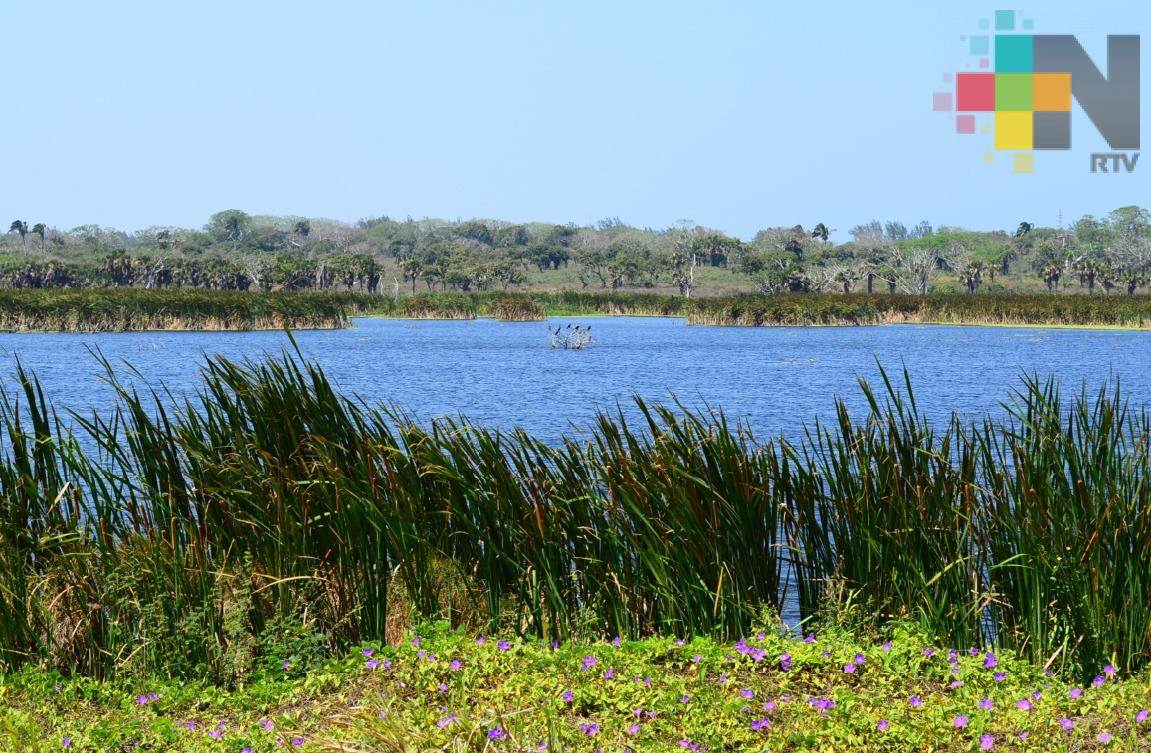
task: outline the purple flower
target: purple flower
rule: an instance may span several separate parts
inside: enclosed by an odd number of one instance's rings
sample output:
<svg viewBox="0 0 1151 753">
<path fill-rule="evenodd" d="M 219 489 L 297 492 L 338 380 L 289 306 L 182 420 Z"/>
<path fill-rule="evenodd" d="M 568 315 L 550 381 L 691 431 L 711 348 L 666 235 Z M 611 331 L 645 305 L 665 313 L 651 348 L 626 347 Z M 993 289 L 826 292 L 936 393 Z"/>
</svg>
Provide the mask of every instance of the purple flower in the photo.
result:
<svg viewBox="0 0 1151 753">
<path fill-rule="evenodd" d="M 752 699 L 755 694 L 753 690 L 746 688 L 740 691 L 741 696 L 747 699 Z"/>
<path fill-rule="evenodd" d="M 691 699 L 689 695 L 684 695 L 679 698 L 679 702 L 682 704 L 685 704 L 689 703 Z"/>
<path fill-rule="evenodd" d="M 611 679 L 615 676 L 615 672 L 613 668 L 608 668 L 603 674 L 604 679 Z"/>
<path fill-rule="evenodd" d="M 959 715 L 954 718 L 953 723 L 954 728 L 965 728 L 968 724 L 968 717 L 965 715 Z"/>
<path fill-rule="evenodd" d="M 845 664 L 843 668 L 843 673 L 851 674 L 855 673 L 857 668 L 856 664 L 850 662 Z"/>
<path fill-rule="evenodd" d="M 502 640 L 497 643 L 497 647 L 501 652 L 505 652 L 511 649 L 511 643 L 505 640 Z"/>
<path fill-rule="evenodd" d="M 297 737 L 292 738 L 291 743 L 294 746 L 303 746 L 305 740 L 301 737 L 297 736 Z"/>
<path fill-rule="evenodd" d="M 923 652 L 923 656 L 927 658 L 931 657 L 935 654 L 935 650 L 932 648 L 925 648 Z"/>
<path fill-rule="evenodd" d="M 507 736 L 507 732 L 498 726 L 488 730 L 487 734 L 488 740 L 504 740 Z"/>
<path fill-rule="evenodd" d="M 989 699 L 985 698 L 979 701 L 978 706 L 981 710 L 988 711 L 992 710 L 993 706 L 993 702 Z"/>
<path fill-rule="evenodd" d="M 1069 697 L 1074 700 L 1080 698 L 1082 694 L 1082 689 L 1076 687 L 1069 691 Z"/>
<path fill-rule="evenodd" d="M 889 722 L 885 719 L 880 719 L 876 725 L 876 729 L 881 732 L 885 732 L 889 727 Z"/>
<path fill-rule="evenodd" d="M 567 690 L 561 695 L 562 699 L 566 702 L 572 702 L 574 696 L 571 690 Z"/>
<path fill-rule="evenodd" d="M 765 717 L 757 720 L 752 720 L 751 725 L 751 731 L 757 731 L 771 728 L 772 723 L 770 719 Z"/>
<path fill-rule="evenodd" d="M 286 671 L 290 669 L 291 665 L 292 664 L 288 661 L 284 661 L 282 665 L 282 669 Z"/>
<path fill-rule="evenodd" d="M 1006 673 L 1002 672 L 996 672 L 993 676 L 994 682 L 1003 682 L 1006 678 Z"/>
<path fill-rule="evenodd" d="M 978 656 L 980 652 L 979 649 L 975 648 L 969 648 L 968 651 L 969 656 L 973 657 Z"/>
<path fill-rule="evenodd" d="M 596 736 L 599 732 L 599 728 L 597 723 L 586 723 L 580 725 L 581 732 L 587 736 Z"/>
<path fill-rule="evenodd" d="M 1027 699 L 1022 699 L 1016 702 L 1016 707 L 1017 709 L 1030 712 L 1032 709 L 1032 703 Z"/>
<path fill-rule="evenodd" d="M 371 657 L 375 651 L 371 648 L 370 648 L 363 649 L 362 654 L 365 657 Z"/>
<path fill-rule="evenodd" d="M 410 642 L 413 647 L 420 647 L 421 643 L 421 638 L 417 635 L 412 638 Z"/>
<path fill-rule="evenodd" d="M 62 747 L 70 747 L 71 745 L 71 738 L 66 737 L 62 739 L 61 743 Z"/>
<path fill-rule="evenodd" d="M 214 739 L 219 740 L 222 736 L 222 731 L 218 729 L 214 729 L 207 732 L 208 736 Z"/>
<path fill-rule="evenodd" d="M 811 700 L 810 703 L 825 716 L 828 710 L 835 708 L 836 704 L 831 699 L 817 698 Z"/>
<path fill-rule="evenodd" d="M 640 725 L 636 724 L 632 724 L 626 728 L 628 733 L 632 735 L 637 735 L 640 730 Z"/>
<path fill-rule="evenodd" d="M 887 652 L 891 650 L 893 645 L 891 641 L 887 641 L 881 645 L 881 650 Z"/>
<path fill-rule="evenodd" d="M 1105 745 L 1112 741 L 1112 736 L 1108 731 L 1103 731 L 1098 734 L 1097 738 L 1100 743 Z"/>
<path fill-rule="evenodd" d="M 994 737 L 990 734 L 983 734 L 980 738 L 980 750 L 991 750 L 994 746 Z"/>
<path fill-rule="evenodd" d="M 1029 736 L 1029 732 L 1025 730 L 1019 733 L 1018 738 L 1023 741 L 1027 740 Z"/>
<path fill-rule="evenodd" d="M 691 661 L 696 664 L 699 664 L 702 660 L 702 656 L 697 654 L 692 657 Z"/>
<path fill-rule="evenodd" d="M 598 663 L 598 659 L 594 656 L 589 655 L 584 657 L 581 665 L 583 670 L 587 670 L 593 667 Z"/>
<path fill-rule="evenodd" d="M 611 644 L 616 647 L 620 646 L 622 642 L 620 636 L 617 635 L 612 639 Z"/>
<path fill-rule="evenodd" d="M 863 665 L 866 659 L 865 655 L 857 652 L 853 658 L 853 662 L 857 665 Z"/>
<path fill-rule="evenodd" d="M 461 661 L 457 659 L 452 661 L 449 665 L 449 668 L 454 671 L 458 671 L 461 669 L 462 665 Z"/>
<path fill-rule="evenodd" d="M 459 722 L 458 718 L 454 711 L 437 721 L 437 727 L 443 728 L 452 724 L 458 724 Z"/>
<path fill-rule="evenodd" d="M 475 639 L 475 643 L 477 646 L 481 646 L 485 644 L 486 640 L 485 639 L 483 635 L 479 636 Z"/>
<path fill-rule="evenodd" d="M 792 670 L 792 656 L 786 652 L 781 655 L 779 663 L 781 670 L 786 672 Z"/>
<path fill-rule="evenodd" d="M 766 701 L 763 705 L 763 709 L 766 711 L 773 711 L 777 709 L 777 704 L 773 701 Z"/>
<path fill-rule="evenodd" d="M 998 664 L 998 659 L 994 653 L 988 652 L 984 660 L 984 668 L 989 669 L 995 668 Z"/>
<path fill-rule="evenodd" d="M 700 747 L 698 743 L 694 743 L 686 739 L 680 739 L 678 742 L 679 746 L 682 748 L 688 749 L 692 751 L 698 751 Z"/>
<path fill-rule="evenodd" d="M 918 695 L 913 695 L 909 700 L 909 704 L 913 707 L 918 708 L 922 706 L 923 702 L 922 698 Z"/>
<path fill-rule="evenodd" d="M 1135 718 L 1135 722 L 1140 724 L 1147 721 L 1151 712 L 1146 708 L 1141 710 L 1136 714 Z"/>
<path fill-rule="evenodd" d="M 1065 731 L 1069 731 L 1073 730 L 1075 726 L 1074 722 L 1070 719 L 1066 717 L 1062 717 L 1059 721 L 1060 725 Z"/>
<path fill-rule="evenodd" d="M 816 643 L 816 638 L 814 632 L 807 634 L 804 639 L 804 643 L 811 644 Z"/>
<path fill-rule="evenodd" d="M 259 722 L 260 726 L 266 731 L 272 731 L 274 728 L 274 724 L 271 720 L 266 718 L 262 718 Z"/>
<path fill-rule="evenodd" d="M 369 670 L 373 670 L 377 668 L 380 663 L 378 659 L 371 659 L 365 662 L 365 668 Z"/>
<path fill-rule="evenodd" d="M 1104 674 L 1109 677 L 1114 676 L 1117 671 L 1115 667 L 1111 664 L 1107 664 L 1103 669 Z"/>
<path fill-rule="evenodd" d="M 1101 675 L 1097 675 L 1092 682 L 1093 687 L 1099 687 L 1103 685 L 1106 679 Z"/>
</svg>

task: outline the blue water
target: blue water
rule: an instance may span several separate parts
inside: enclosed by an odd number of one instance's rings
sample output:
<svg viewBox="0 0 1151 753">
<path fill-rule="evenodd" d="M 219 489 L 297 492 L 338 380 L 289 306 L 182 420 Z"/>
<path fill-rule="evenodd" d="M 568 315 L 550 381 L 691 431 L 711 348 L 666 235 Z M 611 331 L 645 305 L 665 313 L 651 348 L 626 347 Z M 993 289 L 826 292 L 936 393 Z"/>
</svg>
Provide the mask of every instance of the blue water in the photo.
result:
<svg viewBox="0 0 1151 753">
<path fill-rule="evenodd" d="M 661 401 L 675 395 L 688 405 L 722 407 L 730 417 L 745 418 L 757 437 L 796 432 L 803 421 L 832 415 L 835 396 L 845 397 L 854 414 L 864 412 L 856 377 L 878 378 L 877 358 L 895 376 L 908 367 L 921 409 L 942 420 L 954 409 L 969 417 L 998 412 L 1025 372 L 1060 376 L 1065 389 L 1095 388 L 1118 375 L 1132 401 L 1145 404 L 1151 395 L 1151 332 L 953 327 L 911 325 L 849 328 L 746 328 L 690 327 L 678 319 L 637 318 L 571 319 L 538 323 L 503 323 L 484 319 L 466 322 L 359 319 L 350 330 L 301 332 L 295 335 L 305 357 L 319 362 L 340 388 L 372 402 L 392 402 L 422 419 L 461 414 L 487 426 L 522 427 L 548 441 L 591 421 L 598 409 L 611 408 L 635 394 Z M 97 349 L 114 362 L 128 361 L 152 383 L 167 385 L 176 395 L 195 390 L 204 356 L 217 353 L 234 359 L 259 358 L 289 346 L 282 332 L 212 333 L 49 334 L 0 334 L 0 380 L 11 389 L 16 356 L 40 377 L 56 406 L 85 412 L 108 408 L 113 393 L 100 379 L 101 369 L 89 349 Z M 596 344 L 583 351 L 551 350 L 547 326 L 591 323 Z"/>
</svg>

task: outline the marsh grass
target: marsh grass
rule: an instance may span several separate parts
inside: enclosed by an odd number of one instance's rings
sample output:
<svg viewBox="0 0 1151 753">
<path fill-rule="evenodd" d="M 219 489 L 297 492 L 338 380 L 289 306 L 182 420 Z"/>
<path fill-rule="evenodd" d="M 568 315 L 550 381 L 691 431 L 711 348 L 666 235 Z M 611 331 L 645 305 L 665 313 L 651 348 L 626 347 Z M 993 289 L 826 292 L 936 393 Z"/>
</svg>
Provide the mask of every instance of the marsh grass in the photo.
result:
<svg viewBox="0 0 1151 753">
<path fill-rule="evenodd" d="M 337 328 L 347 326 L 349 313 L 362 309 L 361 296 L 314 293 L 267 293 L 170 289 L 157 290 L 125 289 L 0 289 L 0 331 L 113 332 L 155 330 L 228 330 Z"/>
<path fill-rule="evenodd" d="M 955 645 L 997 644 L 1071 671 L 1097 668 L 1103 659 L 1132 670 L 1151 661 L 1151 501 L 1147 487 L 1149 414 L 1129 407 L 1116 385 L 1066 400 L 1054 384 L 1025 381 L 1005 422 L 928 424 L 907 380 L 862 387 L 870 409 L 854 419 L 840 402 L 834 422 L 810 424 L 800 439 L 759 441 L 747 426 L 729 423 L 722 411 L 645 403 L 603 413 L 582 434 L 549 446 L 522 431 L 496 431 L 457 418 L 421 423 L 397 408 L 372 406 L 337 392 L 320 368 L 291 353 L 261 362 L 207 361 L 198 395 L 180 400 L 105 362 L 106 378 L 118 394 L 116 408 L 102 414 L 58 416 L 33 375 L 18 368 L 19 393 L 0 395 L 0 663 L 47 663 L 68 672 L 206 677 L 226 685 L 240 683 L 287 632 L 318 654 L 394 637 L 400 621 L 444 616 L 473 631 L 507 630 L 547 638 L 656 634 L 740 636 L 764 613 L 777 613 L 792 599 L 806 620 L 825 614 L 829 602 L 852 602 L 877 627 L 891 620 L 916 621 L 927 634 Z"/>
</svg>

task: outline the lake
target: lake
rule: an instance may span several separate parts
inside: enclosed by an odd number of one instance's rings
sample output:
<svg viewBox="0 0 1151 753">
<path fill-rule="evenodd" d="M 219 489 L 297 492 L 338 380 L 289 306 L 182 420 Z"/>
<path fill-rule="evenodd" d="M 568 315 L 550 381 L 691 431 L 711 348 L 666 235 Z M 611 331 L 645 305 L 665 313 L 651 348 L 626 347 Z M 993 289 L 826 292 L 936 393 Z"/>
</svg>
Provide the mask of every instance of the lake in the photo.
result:
<svg viewBox="0 0 1151 753">
<path fill-rule="evenodd" d="M 755 328 L 689 327 L 681 319 L 621 317 L 617 318 L 555 318 L 546 323 L 357 319 L 353 330 L 297 332 L 296 338 L 304 355 L 320 364 L 340 388 L 372 402 L 392 402 L 424 421 L 434 416 L 463 414 L 481 424 L 506 428 L 521 426 L 549 442 L 634 394 L 658 401 L 677 396 L 687 405 L 722 407 L 730 417 L 745 418 L 758 437 L 792 432 L 817 415 L 832 416 L 834 397 L 843 396 L 856 415 L 865 406 L 856 378 L 878 379 L 877 359 L 897 378 L 906 364 L 921 408 L 939 420 L 956 410 L 971 418 L 997 411 L 1025 372 L 1059 376 L 1067 393 L 1086 385 L 1092 390 L 1117 375 L 1134 402 L 1145 403 L 1151 392 L 1151 333 L 1129 331 L 900 325 L 844 328 Z M 278 353 L 290 344 L 282 332 L 220 333 L 153 332 L 99 335 L 0 334 L 2 381 L 11 389 L 16 356 L 40 377 L 55 405 L 82 411 L 106 409 L 113 397 L 90 350 L 97 349 L 114 362 L 128 361 L 154 384 L 164 383 L 177 394 L 198 388 L 198 368 L 208 353 L 240 359 Z M 582 352 L 550 349 L 548 326 L 591 323 L 595 344 Z"/>
</svg>

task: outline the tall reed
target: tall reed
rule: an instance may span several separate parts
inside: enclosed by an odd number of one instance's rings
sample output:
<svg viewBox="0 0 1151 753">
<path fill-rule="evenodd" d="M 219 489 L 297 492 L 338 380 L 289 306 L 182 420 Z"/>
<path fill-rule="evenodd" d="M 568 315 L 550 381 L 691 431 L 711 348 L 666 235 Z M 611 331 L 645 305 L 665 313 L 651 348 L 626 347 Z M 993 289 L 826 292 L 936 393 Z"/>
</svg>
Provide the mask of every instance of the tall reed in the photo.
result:
<svg viewBox="0 0 1151 753">
<path fill-rule="evenodd" d="M 118 403 L 104 414 L 58 416 L 33 375 L 17 368 L 19 391 L 0 396 L 0 665 L 46 662 L 72 672 L 192 675 L 239 683 L 288 635 L 305 634 L 329 649 L 388 638 L 397 621 L 438 616 L 543 636 L 673 633 L 739 636 L 762 614 L 794 606 L 805 619 L 844 596 L 868 606 L 875 624 L 913 619 L 944 642 L 1009 646 L 1067 669 L 1093 671 L 1105 660 L 1132 669 L 1151 664 L 1151 500 L 1146 485 L 1151 414 L 1128 406 L 1116 385 L 1066 401 L 1053 382 L 1025 381 L 1004 421 L 928 423 L 907 379 L 862 386 L 869 411 L 856 420 L 840 401 L 834 421 L 810 424 L 799 438 L 758 441 L 746 425 L 731 424 L 721 410 L 644 403 L 603 413 L 582 433 L 549 446 L 522 431 L 503 432 L 474 425 L 463 418 L 421 423 L 397 408 L 372 406 L 338 393 L 319 368 L 292 351 L 276 359 L 239 363 L 215 356 L 204 365 L 199 394 L 180 400 L 105 362 Z"/>
</svg>

